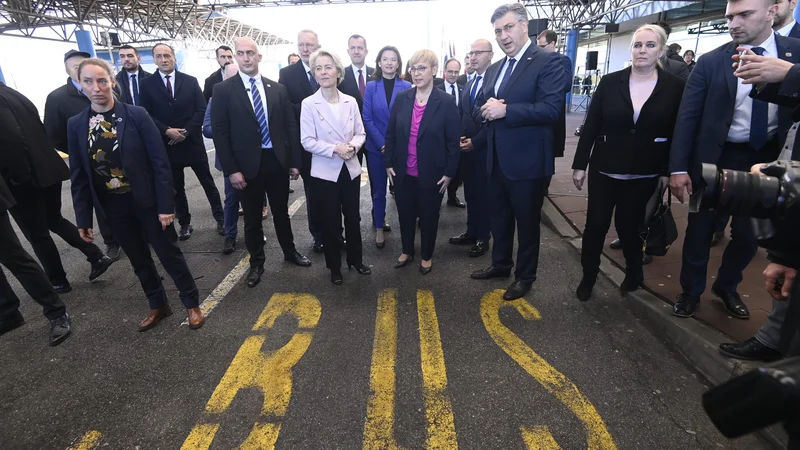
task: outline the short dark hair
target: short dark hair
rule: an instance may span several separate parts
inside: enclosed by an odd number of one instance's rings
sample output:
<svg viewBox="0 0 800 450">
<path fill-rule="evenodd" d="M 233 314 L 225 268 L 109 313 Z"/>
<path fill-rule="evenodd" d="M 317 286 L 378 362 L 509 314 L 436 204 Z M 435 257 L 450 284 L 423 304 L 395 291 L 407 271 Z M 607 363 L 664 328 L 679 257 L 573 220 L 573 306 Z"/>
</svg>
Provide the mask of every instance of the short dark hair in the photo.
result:
<svg viewBox="0 0 800 450">
<path fill-rule="evenodd" d="M 447 61 L 446 59 L 443 69 L 446 70 L 446 66 L 451 62 L 455 62 L 458 63 L 459 67 L 459 71 L 460 71 L 462 67 L 462 63 L 456 58 L 449 58 Z"/>
<path fill-rule="evenodd" d="M 126 44 L 119 47 L 119 51 L 126 50 L 133 50 L 136 55 L 138 56 L 139 54 L 138 49 L 128 44 Z"/>
<path fill-rule="evenodd" d="M 293 56 L 294 57 L 300 58 L 300 56 L 299 55 L 295 53 L 291 53 L 287 58 L 287 63 L 291 64 L 291 60 Z"/>
<path fill-rule="evenodd" d="M 670 35 L 672 30 L 670 25 L 667 22 L 663 21 L 658 21 L 651 24 L 659 26 L 663 28 L 667 35 L 668 36 Z"/>
<path fill-rule="evenodd" d="M 682 48 L 679 44 L 675 43 L 668 45 L 669 50 L 676 53 L 680 52 L 680 51 Z"/>
<path fill-rule="evenodd" d="M 403 65 L 399 50 L 393 46 L 384 46 L 378 53 L 376 59 L 376 68 L 379 68 L 383 53 L 387 51 L 391 51 L 395 53 L 398 61 L 398 65 L 396 71 L 396 76 L 401 79 L 404 79 Z M 381 80 L 383 77 L 382 70 L 375 70 L 372 77 L 376 80 Z"/>
<path fill-rule="evenodd" d="M 363 39 L 364 43 L 365 49 L 367 48 L 367 43 L 366 38 L 361 35 L 357 34 L 352 34 L 348 39 L 348 48 L 350 40 L 357 39 Z"/>
<path fill-rule="evenodd" d="M 684 52 L 684 56 L 689 53 L 691 53 L 692 57 L 694 58 L 696 55 L 694 51 L 690 49 L 688 49 Z"/>
<path fill-rule="evenodd" d="M 215 54 L 218 58 L 219 54 L 219 52 L 220 50 L 233 52 L 233 51 L 230 46 L 225 45 L 221 45 L 215 50 Z"/>
<path fill-rule="evenodd" d="M 558 36 L 556 32 L 552 30 L 548 29 L 541 32 L 537 37 L 537 39 L 540 38 L 544 37 L 545 39 L 547 44 L 554 43 L 558 44 L 557 43 L 558 39 Z"/>
<path fill-rule="evenodd" d="M 173 47 L 171 45 L 162 42 L 156 43 L 152 48 L 153 52 L 157 46 L 164 46 L 168 47 L 171 51 L 172 55 L 175 56 L 175 52 Z"/>
</svg>

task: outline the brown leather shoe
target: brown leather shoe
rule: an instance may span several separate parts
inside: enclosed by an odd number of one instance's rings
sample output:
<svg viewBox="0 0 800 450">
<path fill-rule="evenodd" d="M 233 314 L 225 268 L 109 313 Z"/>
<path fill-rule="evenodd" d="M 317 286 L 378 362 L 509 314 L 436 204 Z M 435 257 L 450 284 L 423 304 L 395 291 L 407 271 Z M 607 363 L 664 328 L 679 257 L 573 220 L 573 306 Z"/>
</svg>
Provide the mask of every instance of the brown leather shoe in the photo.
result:
<svg viewBox="0 0 800 450">
<path fill-rule="evenodd" d="M 188 320 L 189 324 L 189 328 L 195 330 L 200 328 L 203 326 L 205 319 L 201 310 L 199 307 L 196 307 L 187 309 Z"/>
<path fill-rule="evenodd" d="M 172 311 L 170 305 L 166 305 L 162 308 L 153 310 L 150 310 L 148 316 L 138 324 L 139 328 L 138 331 L 141 332 L 146 331 L 154 327 L 164 318 L 168 317 L 172 315 Z"/>
</svg>

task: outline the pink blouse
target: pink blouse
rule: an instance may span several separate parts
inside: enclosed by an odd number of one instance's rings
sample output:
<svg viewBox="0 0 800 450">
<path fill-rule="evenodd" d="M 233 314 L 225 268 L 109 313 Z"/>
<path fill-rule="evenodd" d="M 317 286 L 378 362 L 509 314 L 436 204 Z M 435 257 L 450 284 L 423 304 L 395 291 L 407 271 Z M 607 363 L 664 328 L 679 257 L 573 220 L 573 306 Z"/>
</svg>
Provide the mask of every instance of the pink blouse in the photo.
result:
<svg viewBox="0 0 800 450">
<path fill-rule="evenodd" d="M 415 100 L 413 110 L 412 119 L 409 137 L 409 142 L 407 164 L 406 174 L 416 177 L 419 176 L 417 160 L 417 142 L 420 124 L 427 105 L 418 105 Z"/>
</svg>

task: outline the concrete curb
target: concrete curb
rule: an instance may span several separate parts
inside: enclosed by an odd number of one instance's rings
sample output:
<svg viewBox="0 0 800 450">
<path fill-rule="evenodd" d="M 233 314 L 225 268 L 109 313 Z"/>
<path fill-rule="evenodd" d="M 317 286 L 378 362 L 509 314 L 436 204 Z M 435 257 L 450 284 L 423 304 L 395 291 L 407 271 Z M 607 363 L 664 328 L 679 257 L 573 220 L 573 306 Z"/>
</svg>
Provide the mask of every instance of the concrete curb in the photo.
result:
<svg viewBox="0 0 800 450">
<path fill-rule="evenodd" d="M 670 342 L 695 370 L 699 372 L 710 383 L 716 385 L 757 367 L 758 365 L 725 357 L 718 352 L 718 345 L 731 340 L 725 335 L 695 319 L 683 319 L 672 315 L 670 304 L 650 291 L 643 289 L 629 294 L 626 302 L 635 313 L 649 322 L 653 327 L 654 334 Z M 542 222 L 565 240 L 580 253 L 581 247 L 581 236 L 572 224 L 558 209 L 548 197 L 544 200 Z M 604 253 L 601 257 L 600 271 L 618 287 L 624 279 L 624 271 L 609 258 Z M 779 448 L 786 448 L 788 438 L 781 426 L 773 426 L 758 433 Z"/>
</svg>

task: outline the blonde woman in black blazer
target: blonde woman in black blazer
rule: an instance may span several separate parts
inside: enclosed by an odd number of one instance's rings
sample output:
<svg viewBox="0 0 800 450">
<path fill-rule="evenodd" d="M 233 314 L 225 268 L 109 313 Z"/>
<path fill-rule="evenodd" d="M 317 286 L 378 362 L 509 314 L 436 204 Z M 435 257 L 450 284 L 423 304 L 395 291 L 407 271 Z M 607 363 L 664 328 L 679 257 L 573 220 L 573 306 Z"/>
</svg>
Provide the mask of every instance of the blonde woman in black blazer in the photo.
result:
<svg viewBox="0 0 800 450">
<path fill-rule="evenodd" d="M 631 44 L 631 67 L 604 76 L 597 87 L 588 112 L 573 162 L 573 180 L 576 187 L 582 189 L 589 165 L 587 218 L 583 237 L 581 261 L 583 269 L 583 278 L 576 293 L 579 300 L 586 301 L 590 298 L 598 273 L 603 244 L 614 212 L 616 229 L 621 242 L 626 262 L 626 276 L 620 287 L 622 295 L 637 289 L 643 281 L 642 258 L 642 243 L 639 232 L 643 224 L 646 204 L 660 182 L 665 182 L 668 172 L 669 151 L 674 127 L 684 87 L 683 80 L 664 71 L 657 62 L 666 49 L 666 32 L 656 25 L 644 25 L 635 32 Z"/>
</svg>

